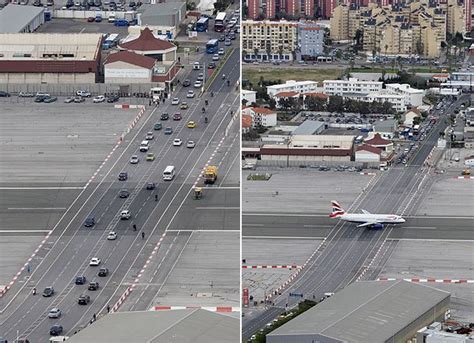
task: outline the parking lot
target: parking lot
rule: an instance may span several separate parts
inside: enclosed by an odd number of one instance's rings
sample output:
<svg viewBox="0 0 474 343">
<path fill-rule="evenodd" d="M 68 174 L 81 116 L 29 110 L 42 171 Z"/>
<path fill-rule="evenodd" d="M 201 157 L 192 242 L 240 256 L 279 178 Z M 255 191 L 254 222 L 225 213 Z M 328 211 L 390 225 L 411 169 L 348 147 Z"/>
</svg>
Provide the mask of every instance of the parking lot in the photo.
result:
<svg viewBox="0 0 474 343">
<path fill-rule="evenodd" d="M 115 27 L 113 23 L 109 23 L 105 20 L 99 23 L 93 22 L 87 22 L 87 19 L 69 19 L 53 18 L 52 20 L 43 24 L 36 32 L 39 33 L 105 33 L 103 32 L 111 33 L 116 33 L 120 34 L 120 38 L 125 38 L 128 34 L 128 27 L 120 27 L 116 26 Z"/>
</svg>

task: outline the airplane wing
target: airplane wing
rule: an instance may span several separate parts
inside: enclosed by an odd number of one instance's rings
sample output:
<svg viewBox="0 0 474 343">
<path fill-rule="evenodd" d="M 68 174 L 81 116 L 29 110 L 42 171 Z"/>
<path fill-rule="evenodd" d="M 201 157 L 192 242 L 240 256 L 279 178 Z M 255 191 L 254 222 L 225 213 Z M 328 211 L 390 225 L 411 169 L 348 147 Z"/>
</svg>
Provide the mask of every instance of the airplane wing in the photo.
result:
<svg viewBox="0 0 474 343">
<path fill-rule="evenodd" d="M 371 213 L 363 209 L 361 211 L 365 214 L 371 214 Z"/>
<path fill-rule="evenodd" d="M 358 227 L 366 227 L 372 225 L 381 223 L 378 221 L 369 221 L 362 224 L 356 226 Z"/>
</svg>

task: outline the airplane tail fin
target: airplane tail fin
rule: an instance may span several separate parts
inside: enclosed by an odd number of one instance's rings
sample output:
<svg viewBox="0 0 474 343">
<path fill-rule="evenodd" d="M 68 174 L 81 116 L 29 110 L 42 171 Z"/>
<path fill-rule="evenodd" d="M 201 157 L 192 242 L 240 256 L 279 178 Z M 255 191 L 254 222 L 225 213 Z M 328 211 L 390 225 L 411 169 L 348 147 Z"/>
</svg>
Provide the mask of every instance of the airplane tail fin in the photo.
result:
<svg viewBox="0 0 474 343">
<path fill-rule="evenodd" d="M 332 211 L 329 217 L 334 218 L 336 218 L 344 214 L 345 212 L 344 210 L 338 202 L 334 200 L 331 201 L 332 205 Z"/>
</svg>

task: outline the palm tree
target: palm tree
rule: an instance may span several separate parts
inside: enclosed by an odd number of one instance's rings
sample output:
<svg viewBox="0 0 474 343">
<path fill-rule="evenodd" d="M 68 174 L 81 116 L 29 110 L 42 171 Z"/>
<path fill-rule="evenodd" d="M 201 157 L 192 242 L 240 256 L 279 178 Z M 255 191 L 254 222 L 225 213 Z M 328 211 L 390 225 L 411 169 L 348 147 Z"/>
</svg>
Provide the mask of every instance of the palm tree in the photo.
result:
<svg viewBox="0 0 474 343">
<path fill-rule="evenodd" d="M 283 47 L 281 44 L 279 47 L 279 59 L 282 60 L 283 54 Z"/>
<path fill-rule="evenodd" d="M 259 49 L 258 48 L 254 48 L 254 52 L 255 60 L 258 60 L 258 55 Z"/>
</svg>

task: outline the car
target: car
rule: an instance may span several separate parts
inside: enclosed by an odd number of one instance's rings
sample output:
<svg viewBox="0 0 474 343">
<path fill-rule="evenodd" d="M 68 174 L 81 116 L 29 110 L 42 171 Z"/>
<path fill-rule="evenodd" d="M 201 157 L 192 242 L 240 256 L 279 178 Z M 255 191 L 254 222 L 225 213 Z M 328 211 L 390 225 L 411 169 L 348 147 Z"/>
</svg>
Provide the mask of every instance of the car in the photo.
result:
<svg viewBox="0 0 474 343">
<path fill-rule="evenodd" d="M 189 90 L 187 93 L 186 97 L 189 98 L 194 98 L 195 94 L 193 90 Z"/>
<path fill-rule="evenodd" d="M 84 295 L 81 295 L 78 299 L 78 304 L 81 305 L 85 305 L 89 304 L 90 300 L 90 296 L 88 295 L 82 294 Z"/>
<path fill-rule="evenodd" d="M 54 288 L 51 286 L 47 287 L 46 287 L 43 292 L 43 297 L 52 297 L 50 296 L 54 295 Z"/>
<path fill-rule="evenodd" d="M 78 285 L 82 285 L 86 283 L 86 277 L 84 276 L 76 276 L 75 280 L 75 284 Z"/>
<path fill-rule="evenodd" d="M 99 283 L 95 281 L 92 281 L 89 283 L 88 290 L 93 291 L 98 290 L 99 288 Z"/>
<path fill-rule="evenodd" d="M 99 259 L 100 258 L 95 257 L 91 258 L 91 259 L 89 263 L 90 266 L 99 266 L 101 262 L 101 260 Z"/>
<path fill-rule="evenodd" d="M 153 161 L 155 160 L 155 156 L 154 153 L 147 153 L 146 157 L 146 161 Z"/>
<path fill-rule="evenodd" d="M 204 81 L 204 73 L 199 73 L 197 79 L 199 81 Z"/>
<path fill-rule="evenodd" d="M 169 118 L 169 114 L 167 113 L 163 113 L 162 115 L 161 113 L 160 119 L 163 120 L 168 120 Z"/>
<path fill-rule="evenodd" d="M 225 35 L 220 35 L 218 39 L 218 40 L 222 42 L 225 41 Z"/>
<path fill-rule="evenodd" d="M 175 113 L 173 116 L 173 120 L 176 121 L 178 121 L 182 119 L 182 117 L 180 113 Z"/>
<path fill-rule="evenodd" d="M 131 215 L 131 214 L 130 210 L 122 210 L 120 214 L 120 219 L 122 220 L 126 220 L 130 219 Z"/>
<path fill-rule="evenodd" d="M 214 54 L 212 58 L 212 61 L 219 61 L 220 58 L 218 54 Z"/>
<path fill-rule="evenodd" d="M 230 46 L 232 43 L 230 39 L 226 39 L 224 45 L 226 46 Z"/>
<path fill-rule="evenodd" d="M 85 227 L 93 227 L 95 224 L 95 218 L 92 216 L 88 216 L 85 221 L 84 224 Z"/>
<path fill-rule="evenodd" d="M 184 80 L 183 85 L 183 87 L 189 87 L 191 85 L 191 81 L 189 79 L 185 79 L 187 80 Z"/>
<path fill-rule="evenodd" d="M 118 180 L 121 181 L 126 181 L 128 178 L 128 173 L 124 171 L 123 171 L 119 173 Z"/>
<path fill-rule="evenodd" d="M 201 67 L 199 62 L 194 62 L 193 66 L 193 70 L 199 70 Z"/>
<path fill-rule="evenodd" d="M 193 121 L 189 121 L 187 124 L 187 127 L 190 128 L 196 128 L 197 124 Z"/>
<path fill-rule="evenodd" d="M 195 80 L 194 87 L 195 88 L 201 88 L 203 84 L 202 81 L 197 80 L 196 82 Z"/>
<path fill-rule="evenodd" d="M 158 123 L 155 123 L 154 126 L 154 130 L 160 130 L 162 129 L 162 125 L 159 121 Z"/>
<path fill-rule="evenodd" d="M 154 190 L 156 188 L 156 184 L 153 182 L 148 182 L 146 185 L 146 190 Z"/>
<path fill-rule="evenodd" d="M 95 22 L 95 17 L 88 17 L 87 20 L 87 22 Z"/>
<path fill-rule="evenodd" d="M 112 103 L 116 102 L 121 98 L 117 95 L 109 95 L 111 96 L 107 97 L 107 103 Z"/>
<path fill-rule="evenodd" d="M 180 109 L 184 110 L 187 109 L 188 109 L 188 104 L 186 102 L 182 102 L 180 105 Z"/>
<path fill-rule="evenodd" d="M 224 55 L 225 51 L 224 48 L 219 48 L 218 53 L 218 55 Z"/>
<path fill-rule="evenodd" d="M 164 134 L 167 135 L 171 135 L 173 133 L 173 129 L 170 127 L 166 127 L 164 131 Z"/>
<path fill-rule="evenodd" d="M 111 231 L 108 233 L 107 240 L 115 240 L 117 238 L 117 234 L 113 231 Z"/>
<path fill-rule="evenodd" d="M 154 135 L 153 132 L 149 131 L 151 132 L 147 132 L 145 139 L 146 140 L 152 140 L 154 139 Z"/>
<path fill-rule="evenodd" d="M 214 62 L 210 62 L 208 65 L 208 69 L 215 69 L 216 67 L 216 63 Z"/>
<path fill-rule="evenodd" d="M 229 35 L 229 37 L 231 40 L 235 40 L 236 38 L 236 37 L 235 33 L 231 32 Z"/>
<path fill-rule="evenodd" d="M 74 97 L 67 97 L 64 101 L 64 103 L 70 103 L 74 102 Z"/>
<path fill-rule="evenodd" d="M 137 155 L 132 155 L 129 162 L 131 163 L 129 164 L 137 164 L 139 163 L 139 159 Z"/>
<path fill-rule="evenodd" d="M 178 138 L 177 138 L 173 140 L 173 146 L 181 146 L 182 144 L 182 140 Z"/>
<path fill-rule="evenodd" d="M 101 95 L 94 97 L 93 102 L 94 103 L 101 103 L 105 101 L 106 100 L 105 96 Z"/>
<path fill-rule="evenodd" d="M 128 190 L 126 189 L 121 189 L 119 192 L 119 198 L 128 198 L 130 194 Z"/>
<path fill-rule="evenodd" d="M 43 100 L 44 103 L 51 103 L 57 101 L 57 97 L 45 97 Z"/>
<path fill-rule="evenodd" d="M 242 167 L 243 170 L 254 170 L 256 169 L 255 164 L 249 163 L 245 163 Z"/>
<path fill-rule="evenodd" d="M 172 99 L 171 105 L 179 105 L 180 101 L 178 97 L 177 99 L 176 97 Z"/>
<path fill-rule="evenodd" d="M 196 144 L 195 143 L 194 141 L 190 140 L 189 140 L 186 145 L 187 148 L 194 148 Z"/>
<path fill-rule="evenodd" d="M 108 268 L 104 267 L 102 267 L 99 269 L 98 276 L 100 277 L 104 277 L 108 276 L 109 272 Z"/>
<path fill-rule="evenodd" d="M 58 336 L 62 334 L 63 332 L 63 327 L 57 323 L 50 328 L 50 335 L 53 336 Z"/>
<path fill-rule="evenodd" d="M 20 97 L 34 97 L 35 95 L 35 94 L 30 92 L 26 92 L 20 91 L 18 95 Z M 0 91 L 0 94 L 5 93 L 7 92 Z M 0 97 L 2 96 L 1 94 Z"/>
<path fill-rule="evenodd" d="M 77 96 L 75 97 L 74 98 L 74 103 L 78 103 L 85 102 L 85 98 Z"/>
<path fill-rule="evenodd" d="M 59 308 L 54 308 L 50 309 L 50 310 L 48 314 L 48 318 L 59 318 L 61 316 L 61 312 Z"/>
<path fill-rule="evenodd" d="M 91 93 L 87 91 L 83 90 L 78 90 L 76 93 L 77 96 L 86 97 L 90 97 L 91 95 Z"/>
</svg>

